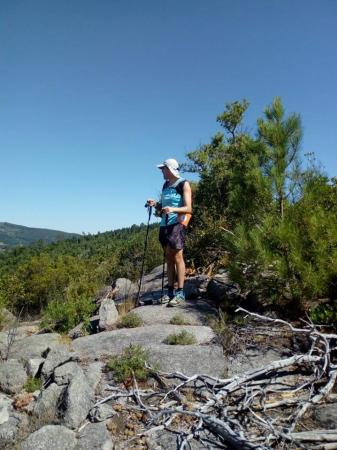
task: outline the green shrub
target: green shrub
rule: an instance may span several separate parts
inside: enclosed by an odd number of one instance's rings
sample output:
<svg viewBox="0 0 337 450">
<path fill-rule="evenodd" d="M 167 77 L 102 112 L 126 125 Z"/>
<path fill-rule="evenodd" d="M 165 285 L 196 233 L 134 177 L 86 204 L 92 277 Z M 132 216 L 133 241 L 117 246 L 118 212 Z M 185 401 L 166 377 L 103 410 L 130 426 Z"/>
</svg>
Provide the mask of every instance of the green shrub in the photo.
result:
<svg viewBox="0 0 337 450">
<path fill-rule="evenodd" d="M 142 320 L 136 313 L 131 312 L 121 318 L 120 323 L 120 327 L 130 328 L 134 328 L 139 327 L 143 325 L 143 321 Z"/>
<path fill-rule="evenodd" d="M 42 322 L 42 326 L 60 332 L 67 332 L 73 328 L 81 322 L 84 322 L 88 325 L 90 317 L 93 313 L 96 307 L 91 298 L 84 295 L 82 295 L 76 298 L 67 300 L 59 300 L 51 301 L 47 306 L 44 312 Z"/>
<path fill-rule="evenodd" d="M 164 343 L 171 345 L 192 345 L 197 343 L 195 336 L 191 333 L 185 330 L 180 331 L 182 332 L 176 334 L 174 333 L 169 335 L 165 338 Z"/>
<path fill-rule="evenodd" d="M 189 324 L 184 317 L 180 314 L 175 314 L 170 320 L 170 324 L 177 325 L 189 325 Z"/>
<path fill-rule="evenodd" d="M 42 385 L 42 382 L 40 378 L 30 377 L 29 376 L 23 388 L 26 392 L 31 393 L 41 389 Z"/>
<path fill-rule="evenodd" d="M 150 371 L 145 365 L 146 361 L 148 358 L 148 352 L 139 345 L 131 345 L 125 349 L 121 355 L 113 357 L 107 364 L 108 368 L 112 370 L 114 374 L 114 378 L 117 382 L 126 381 L 132 378 L 132 373 L 137 380 L 145 380 L 150 376 Z"/>
<path fill-rule="evenodd" d="M 326 304 L 328 305 L 320 305 L 314 308 L 313 309 L 309 314 L 310 318 L 312 322 L 318 325 L 330 325 L 336 327 L 337 325 L 337 307 L 330 304 Z"/>
</svg>

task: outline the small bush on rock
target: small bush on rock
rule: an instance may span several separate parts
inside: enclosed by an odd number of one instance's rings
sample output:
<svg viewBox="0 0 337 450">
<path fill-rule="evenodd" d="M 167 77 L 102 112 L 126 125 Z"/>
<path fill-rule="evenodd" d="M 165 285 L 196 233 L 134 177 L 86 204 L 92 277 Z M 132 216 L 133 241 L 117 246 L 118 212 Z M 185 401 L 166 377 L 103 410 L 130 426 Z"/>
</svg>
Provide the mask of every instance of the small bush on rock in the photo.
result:
<svg viewBox="0 0 337 450">
<path fill-rule="evenodd" d="M 148 357 L 148 352 L 139 345 L 131 345 L 125 349 L 121 355 L 113 357 L 108 363 L 107 366 L 113 371 L 114 375 L 114 379 L 118 382 L 126 382 L 131 379 L 133 374 L 137 380 L 146 380 L 150 374 L 150 370 L 146 368 L 145 364 Z"/>
<path fill-rule="evenodd" d="M 192 345 L 197 343 L 195 336 L 191 333 L 185 330 L 183 330 L 179 333 L 175 334 L 175 333 L 168 335 L 164 341 L 164 343 L 171 345 Z"/>
<path fill-rule="evenodd" d="M 170 323 L 170 324 L 177 325 L 187 325 L 189 324 L 184 317 L 180 314 L 176 314 L 171 318 Z"/>
<path fill-rule="evenodd" d="M 143 325 L 143 321 L 142 320 L 136 313 L 131 312 L 121 318 L 120 323 L 120 327 L 131 328 L 139 327 Z"/>
<path fill-rule="evenodd" d="M 23 388 L 28 393 L 32 393 L 36 391 L 41 389 L 42 385 L 42 382 L 40 378 L 30 377 L 29 377 L 26 382 Z"/>
</svg>

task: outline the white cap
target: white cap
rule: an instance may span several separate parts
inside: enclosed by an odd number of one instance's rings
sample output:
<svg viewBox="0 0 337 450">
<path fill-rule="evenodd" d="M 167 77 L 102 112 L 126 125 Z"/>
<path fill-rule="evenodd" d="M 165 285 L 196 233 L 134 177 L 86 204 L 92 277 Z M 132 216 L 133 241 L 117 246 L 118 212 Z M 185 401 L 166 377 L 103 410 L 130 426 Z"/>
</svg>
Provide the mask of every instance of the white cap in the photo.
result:
<svg viewBox="0 0 337 450">
<path fill-rule="evenodd" d="M 158 168 L 161 169 L 164 167 L 167 167 L 174 176 L 179 177 L 180 177 L 179 170 L 179 165 L 177 161 L 175 159 L 171 158 L 166 160 L 161 164 L 157 165 Z"/>
</svg>

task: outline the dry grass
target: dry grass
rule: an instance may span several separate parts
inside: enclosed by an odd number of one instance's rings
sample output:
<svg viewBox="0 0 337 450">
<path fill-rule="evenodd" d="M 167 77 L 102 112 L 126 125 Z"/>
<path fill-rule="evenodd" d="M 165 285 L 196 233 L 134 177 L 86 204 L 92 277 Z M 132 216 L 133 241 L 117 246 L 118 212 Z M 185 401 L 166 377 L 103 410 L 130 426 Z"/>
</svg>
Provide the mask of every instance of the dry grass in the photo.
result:
<svg viewBox="0 0 337 450">
<path fill-rule="evenodd" d="M 125 315 L 131 311 L 136 307 L 136 297 L 134 296 L 130 296 L 132 297 L 127 297 L 123 302 L 115 304 L 118 312 L 120 316 L 124 316 Z"/>
</svg>

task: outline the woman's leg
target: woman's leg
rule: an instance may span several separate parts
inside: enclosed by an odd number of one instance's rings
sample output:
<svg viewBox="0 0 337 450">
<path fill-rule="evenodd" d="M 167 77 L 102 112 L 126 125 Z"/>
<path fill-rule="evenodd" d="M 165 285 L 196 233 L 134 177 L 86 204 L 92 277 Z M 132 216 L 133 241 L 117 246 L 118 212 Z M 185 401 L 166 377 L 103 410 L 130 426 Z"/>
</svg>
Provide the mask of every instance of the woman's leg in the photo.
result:
<svg viewBox="0 0 337 450">
<path fill-rule="evenodd" d="M 182 289 L 184 287 L 185 275 L 185 264 L 183 256 L 183 250 L 179 250 L 173 249 L 169 245 L 166 247 L 166 251 L 168 270 L 168 285 L 173 286 L 174 284 L 176 275 L 177 275 L 178 285 L 178 289 Z"/>
<path fill-rule="evenodd" d="M 183 289 L 184 285 L 185 277 L 185 264 L 183 254 L 183 250 L 175 250 L 175 265 L 178 283 L 178 289 Z"/>
<path fill-rule="evenodd" d="M 173 287 L 174 287 L 176 271 L 175 273 L 175 254 L 176 250 L 172 249 L 168 244 L 165 249 L 166 253 L 167 270 L 168 286 Z"/>
</svg>

